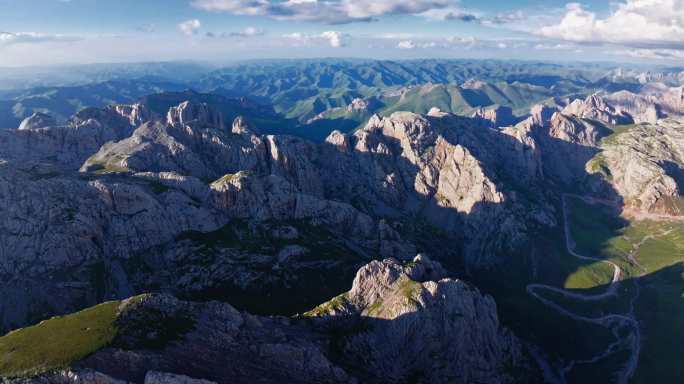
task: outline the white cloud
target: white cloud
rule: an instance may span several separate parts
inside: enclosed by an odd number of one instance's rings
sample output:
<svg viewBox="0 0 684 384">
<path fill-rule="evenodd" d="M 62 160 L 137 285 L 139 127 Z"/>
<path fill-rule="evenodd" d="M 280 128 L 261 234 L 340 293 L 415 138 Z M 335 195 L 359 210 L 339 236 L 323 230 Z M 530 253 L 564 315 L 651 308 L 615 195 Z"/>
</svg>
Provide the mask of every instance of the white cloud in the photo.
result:
<svg viewBox="0 0 684 384">
<path fill-rule="evenodd" d="M 481 16 L 472 12 L 465 11 L 460 8 L 456 6 L 448 6 L 450 7 L 434 8 L 430 9 L 420 14 L 420 15 L 429 19 L 438 20 L 453 20 L 465 22 L 481 22 L 482 18 Z"/>
<path fill-rule="evenodd" d="M 336 31 L 326 31 L 321 34 L 321 37 L 329 41 L 330 46 L 336 48 L 342 47 L 346 45 L 346 36 L 340 32 Z"/>
<path fill-rule="evenodd" d="M 456 48 L 470 48 L 478 44 L 484 46 L 488 45 L 484 42 L 471 37 L 463 37 L 453 36 L 448 38 L 436 39 L 412 39 L 402 40 L 398 42 L 396 47 L 400 49 L 422 49 L 439 48 L 443 49 Z M 496 46 L 495 44 L 490 47 Z"/>
<path fill-rule="evenodd" d="M 520 10 L 508 13 L 500 13 L 483 21 L 483 24 L 502 25 L 518 23 L 522 22 L 528 19 L 528 16 Z"/>
<path fill-rule="evenodd" d="M 244 38 L 248 38 L 265 35 L 265 31 L 262 29 L 254 27 L 248 27 L 240 31 L 234 32 L 225 32 L 220 34 L 212 32 L 207 32 L 205 37 L 214 38 L 229 38 L 233 37 Z"/>
<path fill-rule="evenodd" d="M 657 60 L 677 60 L 679 61 L 684 60 L 684 50 L 668 49 L 630 49 L 628 50 L 623 50 L 613 51 L 612 53 L 616 55 L 633 57 L 635 58 Z"/>
<path fill-rule="evenodd" d="M 539 50 L 568 50 L 573 49 L 576 47 L 574 45 L 568 44 L 564 44 L 560 43 L 556 44 L 549 44 L 539 43 L 534 46 L 534 49 Z"/>
<path fill-rule="evenodd" d="M 81 40 L 82 38 L 74 36 L 70 36 L 57 34 L 49 34 L 33 32 L 20 32 L 16 33 L 8 32 L 0 32 L 0 45 L 6 45 L 28 43 L 58 42 L 68 42 Z"/>
<path fill-rule="evenodd" d="M 416 44 L 411 40 L 403 40 L 405 41 L 401 41 L 397 44 L 397 48 L 402 49 L 412 49 L 416 48 Z"/>
<path fill-rule="evenodd" d="M 540 34 L 547 37 L 577 42 L 594 43 L 613 43 L 639 47 L 684 48 L 684 0 L 625 0 L 618 4 L 607 17 L 601 18 L 578 3 L 567 3 L 565 14 L 559 24 L 545 26 L 540 30 Z"/>
<path fill-rule="evenodd" d="M 347 46 L 351 36 L 347 34 L 337 31 L 326 31 L 319 34 L 304 34 L 299 32 L 291 33 L 283 35 L 284 38 L 291 40 L 298 45 L 305 45 L 311 42 L 325 42 L 333 48 L 339 48 Z"/>
<path fill-rule="evenodd" d="M 265 16 L 279 20 L 309 21 L 333 24 L 339 24 L 363 21 L 371 21 L 380 16 L 396 14 L 421 14 L 432 10 L 441 9 L 457 5 L 458 0 L 283 0 L 194 0 L 190 3 L 197 8 L 209 11 L 224 12 L 240 15 L 250 15 Z"/>
<path fill-rule="evenodd" d="M 191 19 L 193 20 L 189 20 L 179 23 L 178 25 L 178 29 L 184 34 L 188 36 L 196 35 L 198 31 L 201 26 L 201 22 L 197 19 Z"/>
<path fill-rule="evenodd" d="M 383 33 L 381 34 L 373 37 L 383 39 L 410 39 L 415 37 L 417 36 L 413 33 Z"/>
<path fill-rule="evenodd" d="M 241 31 L 236 33 L 232 33 L 232 35 L 242 37 L 250 37 L 263 35 L 265 33 L 262 29 L 254 27 L 248 27 Z"/>
</svg>

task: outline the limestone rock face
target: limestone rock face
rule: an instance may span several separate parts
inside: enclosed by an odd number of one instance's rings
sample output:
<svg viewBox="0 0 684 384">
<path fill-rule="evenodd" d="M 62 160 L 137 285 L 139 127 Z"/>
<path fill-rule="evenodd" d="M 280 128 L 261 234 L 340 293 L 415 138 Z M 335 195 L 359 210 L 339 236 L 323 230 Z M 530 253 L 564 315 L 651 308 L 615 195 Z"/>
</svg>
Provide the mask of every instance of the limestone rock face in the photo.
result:
<svg viewBox="0 0 684 384">
<path fill-rule="evenodd" d="M 197 202 L 175 188 L 158 195 L 152 189 L 150 182 L 144 179 L 133 179 L 122 183 L 111 180 L 87 180 L 56 174 L 43 175 L 0 166 L 0 269 L 6 277 L 0 285 L 4 293 L 0 301 L 0 327 L 4 330 L 24 325 L 43 316 L 68 312 L 103 299 L 97 295 L 118 296 L 132 294 L 125 275 L 119 273 L 118 263 L 140 251 L 172 241 L 183 230 L 215 230 L 224 219 L 217 218 L 207 207 L 198 206 Z M 103 267 L 109 276 L 97 275 Z M 58 270 L 66 272 L 57 275 Z M 95 286 L 101 286 L 99 293 Z"/>
<path fill-rule="evenodd" d="M 332 131 L 328 136 L 325 141 L 325 142 L 336 147 L 342 152 L 347 152 L 351 149 L 350 144 L 349 136 L 348 136 L 337 130 Z"/>
<path fill-rule="evenodd" d="M 648 83 L 650 84 L 645 84 L 638 94 L 641 99 L 649 103 L 653 104 L 660 114 L 658 117 L 671 117 L 676 118 L 684 115 L 684 86 L 671 87 L 661 83 Z M 647 121 L 652 123 L 654 121 Z"/>
<path fill-rule="evenodd" d="M 498 127 L 513 125 L 516 120 L 510 107 L 498 106 L 494 108 L 480 108 L 473 113 L 472 117 L 478 119 L 482 120 L 487 121 L 493 125 L 491 126 Z"/>
<path fill-rule="evenodd" d="M 130 134 L 134 128 L 131 117 L 123 115 L 131 106 L 121 106 L 102 109 L 87 108 L 78 113 L 64 125 L 56 125 L 52 119 L 41 114 L 37 114 L 27 119 L 18 130 L 5 130 L 0 133 L 0 158 L 10 159 L 20 163 L 34 163 L 38 161 L 48 161 L 55 162 L 60 168 L 75 169 L 79 167 L 81 163 L 107 142 L 122 139 Z"/>
<path fill-rule="evenodd" d="M 442 266 L 420 255 L 411 264 L 403 265 L 394 260 L 374 261 L 360 269 L 349 292 L 320 307 L 318 314 L 331 321 L 340 316 L 362 316 L 366 324 L 363 331 L 347 337 L 342 344 L 345 358 L 367 367 L 364 373 L 369 381 L 404 383 L 416 378 L 435 383 L 462 382 L 515 382 L 514 378 L 507 375 L 502 368 L 508 364 L 520 366 L 523 354 L 521 345 L 515 337 L 499 325 L 493 298 L 482 295 L 462 281 L 446 278 Z"/>
<path fill-rule="evenodd" d="M 656 123 L 658 119 L 665 116 L 659 104 L 654 103 L 649 97 L 627 91 L 621 91 L 605 96 L 606 100 L 612 105 L 630 114 L 636 124 L 645 122 L 652 123 Z"/>
<path fill-rule="evenodd" d="M 214 200 L 220 206 L 241 210 L 240 217 L 285 217 L 273 210 L 281 209 L 290 212 L 314 212 L 319 201 L 336 200 L 354 204 L 372 215 L 413 212 L 425 216 L 429 221 L 450 231 L 460 231 L 469 236 L 485 236 L 478 227 L 485 222 L 511 225 L 506 231 L 491 229 L 500 239 L 494 248 L 524 239 L 524 229 L 517 218 L 502 219 L 511 212 L 503 208 L 508 201 L 497 180 L 509 174 L 522 183 L 532 182 L 541 171 L 538 153 L 529 131 L 511 130 L 502 133 L 489 128 L 481 129 L 473 120 L 450 115 L 426 117 L 410 113 L 396 113 L 387 118 L 372 117 L 366 126 L 349 136 L 335 131 L 322 146 L 290 136 L 258 136 L 242 118 L 234 122 L 232 132 L 225 131 L 205 108 L 184 103 L 170 111 L 166 122 L 147 122 L 137 129 L 130 138 L 105 145 L 83 165 L 82 171 L 105 170 L 143 172 L 171 172 L 206 179 L 236 180 L 218 188 Z M 243 173 L 258 175 L 247 179 L 233 176 Z M 269 191 L 268 197 L 258 197 L 257 190 Z M 496 174 L 494 168 L 508 174 Z M 476 244 L 471 249 L 484 249 Z M 330 208 L 336 204 L 324 203 Z M 483 251 L 491 256 L 492 250 Z M 474 255 L 474 261 L 482 255 Z"/>
<path fill-rule="evenodd" d="M 576 99 L 562 110 L 563 115 L 573 115 L 580 118 L 597 120 L 604 123 L 613 125 L 624 124 L 628 124 L 633 122 L 632 117 L 622 111 L 617 109 L 610 105 L 598 94 L 588 96 L 585 100 Z"/>
<path fill-rule="evenodd" d="M 257 136 L 242 119 L 236 119 L 237 134 L 210 125 L 212 112 L 184 104 L 171 113 L 178 121 L 164 122 L 154 119 L 141 125 L 126 139 L 105 144 L 99 150 L 93 149 L 102 141 L 94 128 L 107 118 L 109 135 L 125 134 L 131 118 L 144 114 L 144 108 L 130 107 L 85 110 L 60 132 L 85 127 L 80 133 L 93 140 L 83 151 L 61 151 L 59 147 L 35 148 L 37 155 L 13 159 L 13 145 L 0 146 L 0 156 L 7 160 L 0 169 L 0 267 L 7 278 L 0 285 L 6 294 L 0 299 L 0 330 L 12 329 L 53 314 L 62 314 L 107 298 L 128 296 L 142 290 L 159 289 L 180 294 L 199 293 L 213 289 L 217 281 L 252 290 L 260 277 L 279 290 L 302 285 L 300 274 L 309 273 L 313 265 L 300 259 L 319 257 L 317 266 L 325 270 L 356 268 L 358 262 L 374 255 L 404 259 L 415 253 L 415 246 L 401 238 L 393 227 L 370 216 L 347 203 L 326 198 L 322 176 L 314 161 L 318 148 L 312 143 L 289 137 Z M 280 259 L 281 248 L 257 250 L 231 243 L 219 246 L 201 268 L 195 268 L 197 249 L 207 245 L 178 241 L 179 236 L 189 232 L 203 233 L 217 231 L 229 223 L 242 220 L 252 224 L 271 221 L 295 221 L 333 232 L 338 238 L 315 239 L 333 247 L 331 252 L 299 253 Z M 97 151 L 83 166 L 81 174 L 71 174 L 69 166 L 91 151 Z M 13 131 L 8 135 L 50 135 L 59 131 L 51 127 L 35 130 Z M 68 157 L 65 161 L 40 162 L 54 152 Z M 348 258 L 339 266 L 341 249 Z M 136 268 L 142 262 L 150 268 Z"/>
<path fill-rule="evenodd" d="M 137 103 L 139 104 L 127 105 L 118 105 L 111 107 L 120 115 L 125 118 L 129 120 L 130 125 L 136 127 L 140 125 L 144 122 L 149 120 L 152 118 L 152 114 L 145 105 Z"/>
<path fill-rule="evenodd" d="M 601 130 L 600 126 L 588 122 L 582 119 L 577 119 L 578 115 L 567 115 L 563 113 L 555 113 L 551 119 L 548 135 L 553 139 L 557 139 L 562 141 L 587 147 L 595 147 L 600 139 L 607 133 Z"/>
<path fill-rule="evenodd" d="M 33 115 L 23 120 L 18 129 L 19 130 L 25 130 L 43 128 L 57 125 L 56 119 L 50 115 L 43 113 L 34 113 Z"/>
<path fill-rule="evenodd" d="M 208 110 L 206 106 L 193 106 L 187 103 L 170 110 L 167 122 L 155 121 L 147 122 L 134 131 L 130 137 L 121 141 L 105 145 L 85 162 L 81 168 L 82 172 L 102 169 L 161 172 L 171 172 L 203 178 L 215 179 L 227 173 L 235 173 L 241 170 L 256 170 L 266 153 L 264 145 L 258 136 L 246 134 L 236 134 L 226 131 L 219 116 Z"/>
<path fill-rule="evenodd" d="M 628 208 L 649 213 L 680 216 L 684 207 L 681 196 L 681 187 L 684 180 L 684 124 L 675 120 L 659 120 L 657 124 L 643 124 L 634 126 L 603 144 L 602 151 L 588 166 L 592 171 L 605 173 L 611 183 L 623 198 Z"/>
<path fill-rule="evenodd" d="M 329 271 L 337 269 L 353 273 L 359 262 L 380 256 L 407 259 L 415 254 L 416 246 L 402 238 L 402 218 L 416 217 L 442 230 L 469 267 L 478 268 L 494 265 L 529 241 L 535 226 L 555 226 L 553 209 L 541 191 L 544 172 L 542 148 L 531 125 L 520 124 L 502 129 L 485 128 L 474 119 L 439 113 L 428 116 L 406 113 L 372 117 L 366 126 L 352 134 L 332 133 L 326 143 L 318 144 L 290 136 L 261 135 L 241 117 L 227 128 L 221 116 L 203 104 L 182 103 L 163 117 L 151 114 L 141 105 L 83 110 L 65 127 L 14 131 L 0 139 L 30 135 L 33 148 L 41 137 L 66 132 L 83 147 L 73 152 L 51 140 L 30 159 L 24 146 L 0 145 L 0 156 L 10 161 L 0 168 L 0 223 L 4 272 L 9 276 L 0 304 L 3 328 L 13 328 L 30 322 L 36 314 L 61 314 L 110 297 L 123 297 L 142 291 L 157 290 L 184 295 L 202 295 L 238 289 L 243 294 L 266 287 L 294 293 L 303 286 L 302 279 L 316 265 L 330 281 Z M 270 244 L 258 231 L 276 231 L 286 223 L 295 226 L 295 237 Z M 84 161 L 79 174 L 68 173 L 78 160 Z M 103 270 L 106 277 L 102 289 L 95 290 Z M 59 295 L 58 306 L 48 299 Z M 323 239 L 314 238 L 324 229 Z M 55 273 L 67 269 L 70 274 Z"/>
<path fill-rule="evenodd" d="M 548 125 L 555 112 L 558 112 L 558 108 L 552 107 L 547 106 L 542 104 L 539 104 L 532 107 L 530 111 L 530 117 L 527 122 L 530 125 L 534 125 L 543 127 Z"/>
<path fill-rule="evenodd" d="M 544 175 L 569 185 L 584 179 L 585 175 L 585 165 L 598 151 L 597 146 L 601 138 L 606 136 L 611 132 L 598 122 L 573 115 L 566 115 L 567 108 L 562 112 L 556 112 L 552 114 L 549 120 L 544 121 L 543 116 L 547 115 L 547 110 L 540 109 L 524 122 L 518 124 L 518 128 L 529 132 L 534 139 L 540 155 L 542 167 Z"/>
<path fill-rule="evenodd" d="M 171 125 L 177 125 L 186 126 L 191 124 L 199 126 L 205 126 L 214 127 L 223 130 L 224 128 L 224 120 L 220 113 L 217 112 L 212 109 L 205 103 L 193 103 L 186 101 L 177 106 L 170 109 L 167 115 L 167 123 Z"/>
</svg>

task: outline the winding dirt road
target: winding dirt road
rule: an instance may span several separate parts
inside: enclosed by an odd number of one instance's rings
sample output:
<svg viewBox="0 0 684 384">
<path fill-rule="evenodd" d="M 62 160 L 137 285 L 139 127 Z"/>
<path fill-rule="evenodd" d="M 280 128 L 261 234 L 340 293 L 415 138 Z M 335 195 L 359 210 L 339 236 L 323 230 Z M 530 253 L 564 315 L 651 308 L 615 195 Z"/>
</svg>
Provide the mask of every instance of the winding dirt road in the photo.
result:
<svg viewBox="0 0 684 384">
<path fill-rule="evenodd" d="M 582 199 L 589 202 L 593 200 L 580 196 L 564 194 L 562 198 L 564 229 L 567 250 L 569 254 L 580 259 L 600 262 L 609 264 L 614 270 L 613 277 L 609 286 L 604 292 L 597 294 L 582 294 L 543 284 L 531 284 L 526 287 L 527 292 L 540 301 L 563 315 L 579 321 L 600 325 L 611 329 L 616 339 L 605 351 L 591 358 L 585 360 L 571 361 L 561 370 L 559 378 L 547 378 L 557 382 L 566 383 L 566 376 L 576 364 L 585 363 L 594 363 L 627 346 L 632 351 L 629 361 L 622 370 L 616 373 L 617 383 L 627 383 L 634 373 L 639 359 L 641 334 L 638 321 L 634 318 L 633 311 L 634 303 L 637 297 L 632 298 L 630 311 L 627 315 L 611 314 L 594 318 L 579 315 L 570 311 L 558 304 L 540 295 L 537 291 L 544 290 L 555 292 L 572 299 L 583 301 L 599 301 L 607 298 L 616 295 L 622 273 L 618 265 L 610 261 L 579 254 L 575 250 L 575 243 L 572 238 L 569 225 L 567 201 L 568 196 Z M 627 325 L 634 331 L 630 334 L 622 337 L 619 333 L 620 325 Z"/>
</svg>

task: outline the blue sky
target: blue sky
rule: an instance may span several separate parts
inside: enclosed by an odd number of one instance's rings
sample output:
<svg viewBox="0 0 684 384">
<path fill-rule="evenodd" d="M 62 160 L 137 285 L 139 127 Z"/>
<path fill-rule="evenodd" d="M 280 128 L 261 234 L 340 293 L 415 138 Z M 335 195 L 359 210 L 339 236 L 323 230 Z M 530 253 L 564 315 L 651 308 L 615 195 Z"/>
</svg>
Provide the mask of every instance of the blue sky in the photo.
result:
<svg viewBox="0 0 684 384">
<path fill-rule="evenodd" d="M 0 66 L 15 66 L 78 63 L 178 60 L 196 60 L 220 62 L 258 58 L 341 57 L 387 58 L 484 58 L 574 61 L 645 61 L 673 65 L 684 63 L 684 0 L 629 0 L 607 1 L 589 0 L 579 3 L 557 0 L 519 0 L 499 1 L 447 0 L 99 0 L 0 0 Z"/>
</svg>

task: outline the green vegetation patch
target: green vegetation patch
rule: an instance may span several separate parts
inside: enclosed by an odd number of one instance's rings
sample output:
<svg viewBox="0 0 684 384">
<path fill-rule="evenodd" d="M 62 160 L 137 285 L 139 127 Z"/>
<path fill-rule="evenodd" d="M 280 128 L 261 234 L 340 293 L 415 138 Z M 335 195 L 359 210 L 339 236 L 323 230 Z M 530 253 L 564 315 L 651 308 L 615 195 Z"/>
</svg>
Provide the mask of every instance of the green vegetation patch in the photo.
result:
<svg viewBox="0 0 684 384">
<path fill-rule="evenodd" d="M 604 285 L 611 282 L 613 276 L 614 268 L 610 265 L 606 263 L 592 263 L 579 266 L 576 271 L 572 272 L 567 278 L 564 285 L 565 289 L 588 289 Z"/>
<path fill-rule="evenodd" d="M 347 293 L 344 293 L 335 297 L 327 302 L 326 302 L 303 314 L 303 316 L 308 317 L 315 317 L 327 315 L 336 309 L 336 311 L 343 310 L 348 303 Z"/>
<path fill-rule="evenodd" d="M 72 363 L 84 358 L 109 344 L 118 332 L 115 323 L 119 301 L 102 303 L 96 306 L 70 315 L 52 318 L 33 326 L 14 331 L 0 338 L 0 377 L 17 377 L 33 375 L 48 371 L 67 367 Z"/>
<path fill-rule="evenodd" d="M 591 173 L 599 173 L 605 178 L 609 180 L 612 178 L 612 174 L 604 156 L 603 153 L 599 153 L 591 159 L 589 161 L 587 164 L 587 170 Z"/>
<path fill-rule="evenodd" d="M 239 171 L 238 173 L 232 174 L 227 174 L 216 180 L 211 183 L 212 186 L 216 186 L 227 183 L 231 182 L 238 179 L 242 177 L 246 177 L 250 175 L 250 171 Z"/>
<path fill-rule="evenodd" d="M 576 244 L 575 251 L 586 256 L 599 257 L 606 254 L 604 252 L 609 250 L 614 247 L 610 240 L 620 236 L 623 229 L 627 227 L 628 223 L 623 219 L 618 216 L 613 208 L 600 203 L 594 204 L 590 204 L 578 198 L 572 197 L 566 197 L 567 204 L 569 225 L 572 238 Z"/>
<path fill-rule="evenodd" d="M 382 309 L 383 301 L 382 299 L 378 299 L 366 309 L 366 314 L 371 317 L 376 316 L 380 313 L 381 309 Z"/>
<path fill-rule="evenodd" d="M 615 144 L 617 139 L 620 135 L 629 131 L 638 126 L 639 125 L 633 124 L 628 124 L 624 125 L 608 126 L 607 128 L 612 131 L 609 135 L 602 138 L 601 143 L 605 145 L 610 145 Z"/>
<path fill-rule="evenodd" d="M 113 173 L 127 173 L 128 169 L 120 166 L 115 163 L 108 162 L 104 164 L 97 164 L 94 169 L 92 169 L 95 174 L 99 175 L 103 175 Z"/>
<path fill-rule="evenodd" d="M 631 308 L 630 301 L 637 296 L 634 308 L 642 330 L 641 349 L 638 367 L 632 382 L 636 383 L 677 382 L 684 376 L 684 368 L 681 364 L 681 347 L 684 343 L 684 331 L 681 326 L 684 322 L 684 222 L 640 221 L 618 224 L 616 215 L 598 205 L 588 204 L 578 199 L 568 199 L 571 229 L 580 253 L 608 259 L 620 265 L 625 280 L 619 285 L 618 296 L 597 302 L 585 303 L 554 297 L 554 301 L 575 312 L 596 316 L 607 313 L 625 313 Z M 593 377 L 597 371 L 612 372 L 625 361 L 616 354 L 592 367 L 584 366 L 572 374 L 584 377 Z M 606 263 L 596 263 L 579 269 L 571 278 L 587 282 L 591 280 L 590 276 L 602 273 L 596 270 Z M 544 296 L 551 298 L 553 294 L 545 291 Z"/>
<path fill-rule="evenodd" d="M 403 296 L 412 301 L 415 301 L 415 295 L 421 290 L 422 286 L 419 282 L 414 281 L 408 278 L 404 278 L 399 284 L 399 290 Z"/>
</svg>

